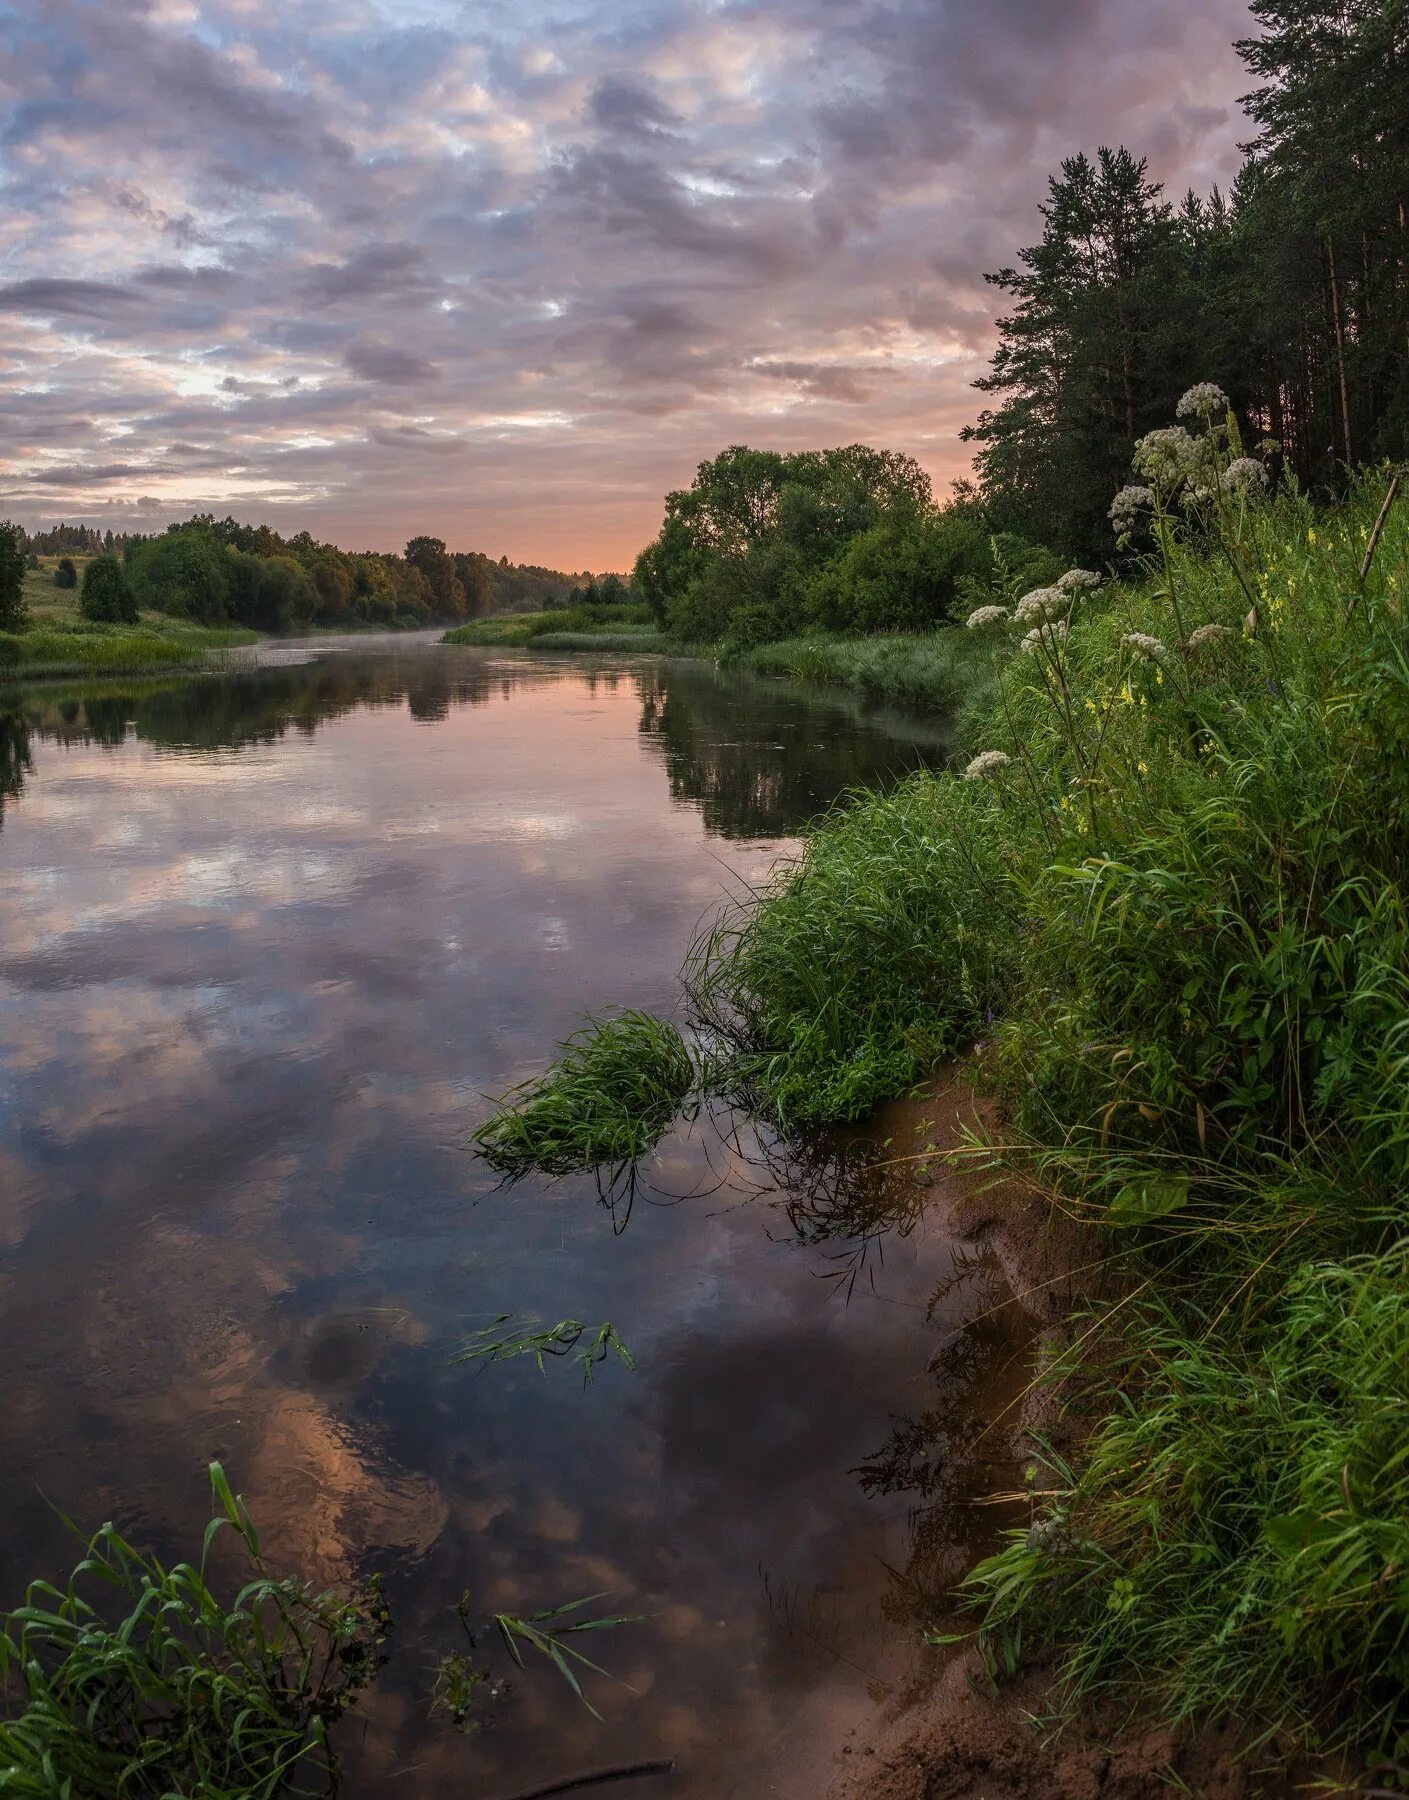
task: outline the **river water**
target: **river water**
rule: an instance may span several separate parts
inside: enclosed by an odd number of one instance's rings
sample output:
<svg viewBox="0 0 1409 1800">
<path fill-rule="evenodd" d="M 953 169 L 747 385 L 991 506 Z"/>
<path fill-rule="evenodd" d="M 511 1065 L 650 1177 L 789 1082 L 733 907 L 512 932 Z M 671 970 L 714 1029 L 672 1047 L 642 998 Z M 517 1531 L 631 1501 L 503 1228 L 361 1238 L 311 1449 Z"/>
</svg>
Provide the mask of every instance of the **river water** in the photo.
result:
<svg viewBox="0 0 1409 1800">
<path fill-rule="evenodd" d="M 925 1222 L 909 1179 L 866 1171 L 876 1146 L 818 1146 L 789 1161 L 745 1125 L 706 1120 L 667 1139 L 627 1218 L 603 1205 L 592 1177 L 502 1188 L 466 1145 L 492 1094 L 538 1070 L 586 1011 L 628 1005 L 677 1012 L 682 954 L 698 925 L 793 849 L 798 828 L 853 783 L 883 784 L 944 755 L 942 732 L 695 663 L 558 660 L 367 640 L 289 647 L 222 675 L 0 694 L 0 1438 L 4 1458 L 3 1601 L 74 1560 L 53 1506 L 90 1528 L 108 1517 L 168 1556 L 195 1552 L 209 1507 L 206 1462 L 217 1456 L 252 1506 L 272 1566 L 333 1583 L 382 1569 L 396 1625 L 390 1664 L 343 1743 L 347 1794 L 495 1796 L 594 1765 L 665 1754 L 681 1765 L 668 1791 L 688 1795 L 817 1794 L 842 1721 L 901 1677 L 927 1606 L 972 1549 L 972 1516 L 952 1503 L 966 1435 L 1003 1346 L 946 1354 L 957 1325 L 993 1298 L 991 1269 Z M 478 1653 L 511 1686 L 467 1737 L 429 1709 L 436 1659 L 467 1648 L 454 1606 L 527 1612 L 602 1592 L 599 1610 L 651 1616 L 588 1642 L 623 1684 L 592 1678 L 596 1720 L 549 1668 L 515 1672 L 482 1631 Z M 606 1365 L 588 1388 L 566 1364 L 456 1364 L 465 1337 L 502 1315 L 615 1323 L 638 1366 Z"/>
</svg>

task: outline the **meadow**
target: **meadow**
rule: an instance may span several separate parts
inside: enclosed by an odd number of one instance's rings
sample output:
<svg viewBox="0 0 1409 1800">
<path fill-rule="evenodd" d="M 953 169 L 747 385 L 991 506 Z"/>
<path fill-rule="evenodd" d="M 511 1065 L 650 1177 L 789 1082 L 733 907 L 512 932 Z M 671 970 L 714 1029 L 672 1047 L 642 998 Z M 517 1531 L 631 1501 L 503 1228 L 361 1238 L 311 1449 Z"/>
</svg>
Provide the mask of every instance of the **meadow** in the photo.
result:
<svg viewBox="0 0 1409 1800">
<path fill-rule="evenodd" d="M 28 627 L 22 632 L 0 632 L 0 680 L 72 673 L 132 673 L 195 666 L 207 660 L 208 653 L 257 642 L 257 632 L 236 627 L 204 628 L 154 612 L 141 613 L 137 625 L 107 624 L 83 618 L 78 605 L 85 558 L 73 557 L 80 586 L 66 589 L 54 585 L 57 557 L 39 557 L 39 567 L 25 570 L 23 596 L 29 617 Z"/>
</svg>

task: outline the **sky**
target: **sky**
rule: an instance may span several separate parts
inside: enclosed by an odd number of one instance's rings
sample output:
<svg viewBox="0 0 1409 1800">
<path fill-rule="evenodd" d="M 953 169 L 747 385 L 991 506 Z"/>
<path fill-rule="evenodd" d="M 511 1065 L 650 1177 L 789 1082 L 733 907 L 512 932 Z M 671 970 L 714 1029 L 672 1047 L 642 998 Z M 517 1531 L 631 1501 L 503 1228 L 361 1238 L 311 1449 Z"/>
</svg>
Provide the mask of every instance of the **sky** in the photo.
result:
<svg viewBox="0 0 1409 1800">
<path fill-rule="evenodd" d="M 62 519 L 148 531 L 200 509 L 312 533 L 352 549 L 392 549 L 427 531 L 452 547 L 573 569 L 625 567 L 660 525 L 662 496 L 728 443 L 792 449 L 861 441 L 916 455 L 942 493 L 969 465 L 959 432 L 982 404 L 970 385 L 991 353 L 1001 294 L 983 279 L 1038 236 L 1046 181 L 1066 155 L 1124 141 L 1175 194 L 1230 179 L 1248 131 L 1237 102 L 1250 83 L 1230 45 L 1251 23 L 1239 0 L 469 0 L 0 0 L 0 512 L 30 527 Z"/>
</svg>

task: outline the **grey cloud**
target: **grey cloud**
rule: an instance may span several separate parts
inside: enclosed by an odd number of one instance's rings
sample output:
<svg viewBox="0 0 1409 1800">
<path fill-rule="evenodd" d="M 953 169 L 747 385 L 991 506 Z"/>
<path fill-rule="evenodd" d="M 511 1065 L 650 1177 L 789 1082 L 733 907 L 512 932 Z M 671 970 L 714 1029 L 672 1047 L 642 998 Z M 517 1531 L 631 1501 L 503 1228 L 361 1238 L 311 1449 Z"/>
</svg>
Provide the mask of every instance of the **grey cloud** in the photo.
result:
<svg viewBox="0 0 1409 1800">
<path fill-rule="evenodd" d="M 435 364 L 393 344 L 358 342 L 348 346 L 345 359 L 348 367 L 354 374 L 365 381 L 398 385 L 430 380 L 437 374 Z"/>
<path fill-rule="evenodd" d="M 76 279 L 38 277 L 0 285 L 0 311 L 88 318 L 108 317 L 114 309 L 129 307 L 138 299 L 130 289 L 108 283 Z"/>
<path fill-rule="evenodd" d="M 615 74 L 602 78 L 591 91 L 589 106 L 592 119 L 603 130 L 624 135 L 653 137 L 672 132 L 681 122 L 680 115 L 643 84 L 629 77 Z"/>
</svg>

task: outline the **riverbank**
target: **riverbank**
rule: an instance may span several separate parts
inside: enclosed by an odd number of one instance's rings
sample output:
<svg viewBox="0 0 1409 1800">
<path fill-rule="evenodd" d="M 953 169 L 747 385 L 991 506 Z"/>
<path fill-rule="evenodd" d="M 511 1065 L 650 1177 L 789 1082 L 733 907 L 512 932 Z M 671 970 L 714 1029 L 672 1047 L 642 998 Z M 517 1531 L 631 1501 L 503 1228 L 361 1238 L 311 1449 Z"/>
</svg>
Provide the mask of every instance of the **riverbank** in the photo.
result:
<svg viewBox="0 0 1409 1800">
<path fill-rule="evenodd" d="M 132 674 L 200 667 L 213 653 L 258 643 L 259 633 L 238 628 L 212 629 L 148 621 L 132 627 L 99 625 L 77 620 L 71 623 L 43 623 L 20 633 L 0 633 L 0 681 L 37 679 L 69 674 Z"/>
<path fill-rule="evenodd" d="M 652 624 L 590 617 L 583 610 L 569 619 L 561 611 L 481 620 L 445 633 L 444 643 L 503 648 L 515 647 L 553 653 L 597 653 L 653 654 L 714 660 L 764 676 L 848 693 L 869 703 L 909 711 L 950 714 L 975 713 L 991 698 L 998 662 L 991 636 L 971 634 L 956 625 L 927 633 L 856 636 L 817 634 L 744 648 L 722 644 L 690 644 L 668 637 Z"/>
<path fill-rule="evenodd" d="M 1406 1716 L 1408 1596 L 1394 1580 L 1409 1554 L 1409 1483 L 1398 1447 L 1409 1408 L 1409 1242 L 1402 1202 L 1409 1170 L 1399 1046 L 1409 1039 L 1409 890 L 1403 858 L 1409 695 L 1409 526 L 1376 477 L 1332 515 L 1290 492 L 1269 503 L 1220 425 L 1196 448 L 1214 479 L 1180 508 L 1157 470 L 1122 519 L 1157 554 L 1158 574 L 1111 586 L 1080 570 L 1010 608 L 994 600 L 971 634 L 992 633 L 995 698 L 968 723 L 968 776 L 919 776 L 891 795 L 860 798 L 813 835 L 801 861 L 697 944 L 687 969 L 699 1087 L 796 1133 L 864 1115 L 970 1041 L 1007 1123 L 985 1154 L 1041 1189 L 1053 1213 L 1089 1226 L 1122 1279 L 1117 1298 L 1086 1291 L 1082 1334 L 1048 1372 L 1092 1426 L 1080 1456 L 1038 1449 L 1032 1520 L 971 1575 L 963 1592 L 987 1666 L 1014 1673 L 1043 1645 L 1059 1714 L 1136 1694 L 1151 1726 L 1194 1720 L 1276 1742 L 1284 1767 L 1301 1752 L 1394 1753 Z M 585 1095 L 562 1064 L 532 1099 L 558 1133 Z"/>
</svg>

